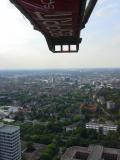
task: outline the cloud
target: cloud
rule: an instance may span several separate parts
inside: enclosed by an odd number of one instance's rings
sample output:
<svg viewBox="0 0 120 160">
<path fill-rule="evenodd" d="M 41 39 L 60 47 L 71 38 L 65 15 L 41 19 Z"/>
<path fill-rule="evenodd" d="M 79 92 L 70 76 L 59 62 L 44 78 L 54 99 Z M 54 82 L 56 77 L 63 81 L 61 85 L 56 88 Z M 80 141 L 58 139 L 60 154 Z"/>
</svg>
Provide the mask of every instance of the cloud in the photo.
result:
<svg viewBox="0 0 120 160">
<path fill-rule="evenodd" d="M 96 11 L 96 16 L 100 17 L 104 17 L 118 13 L 120 13 L 119 10 L 118 5 L 114 3 L 112 4 L 110 4 L 104 7 L 100 8 Z"/>
<path fill-rule="evenodd" d="M 107 0 L 98 0 L 98 5 L 100 5 L 104 4 Z"/>
<path fill-rule="evenodd" d="M 54 54 L 49 51 L 47 44 L 40 32 L 34 31 L 32 26 L 13 5 L 10 4 L 8 0 L 0 1 L 0 18 L 1 22 L 0 31 L 0 67 L 5 69 L 9 68 L 55 68 L 90 67 L 120 66 L 120 53 L 119 55 L 120 49 L 119 45 L 120 41 L 119 35 L 120 31 L 119 15 L 113 17 L 108 20 L 108 18 L 104 22 L 99 19 L 93 13 L 93 17 L 86 27 L 82 36 L 84 40 L 80 46 L 80 51 L 76 54 Z M 109 14 L 114 14 L 119 11 L 119 8 L 116 1 L 114 2 L 110 0 L 98 0 L 98 5 L 96 6 L 95 13 L 100 17 L 106 16 Z"/>
</svg>

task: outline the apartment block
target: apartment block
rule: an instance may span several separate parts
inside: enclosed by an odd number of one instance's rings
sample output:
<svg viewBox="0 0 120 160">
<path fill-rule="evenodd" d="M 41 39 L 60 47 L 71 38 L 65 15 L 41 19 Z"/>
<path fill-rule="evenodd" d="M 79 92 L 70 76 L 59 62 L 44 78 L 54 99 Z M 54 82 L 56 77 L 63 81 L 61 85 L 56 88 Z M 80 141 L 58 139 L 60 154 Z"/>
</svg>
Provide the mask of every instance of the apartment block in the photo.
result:
<svg viewBox="0 0 120 160">
<path fill-rule="evenodd" d="M 116 132 L 118 128 L 118 126 L 111 123 L 106 123 L 104 124 L 100 123 L 90 122 L 86 124 L 86 128 L 89 129 L 94 129 L 98 132 L 103 133 L 101 134 L 108 135 L 106 134 L 110 131 L 115 131 Z"/>
<path fill-rule="evenodd" d="M 21 151 L 20 136 L 20 128 L 16 126 L 12 126 L 8 125 L 0 124 L 0 160 L 21 160 Z"/>
</svg>

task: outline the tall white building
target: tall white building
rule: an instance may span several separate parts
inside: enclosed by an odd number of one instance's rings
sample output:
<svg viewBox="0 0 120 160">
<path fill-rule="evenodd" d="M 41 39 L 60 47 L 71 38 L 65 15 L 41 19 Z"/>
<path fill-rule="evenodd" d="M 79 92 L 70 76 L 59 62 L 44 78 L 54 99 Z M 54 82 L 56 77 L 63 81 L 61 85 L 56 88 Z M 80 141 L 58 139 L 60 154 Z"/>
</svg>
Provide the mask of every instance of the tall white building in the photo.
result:
<svg viewBox="0 0 120 160">
<path fill-rule="evenodd" d="M 0 124 L 0 160 L 21 160 L 21 151 L 20 136 L 20 128 L 15 126 L 6 125 L 2 124 Z"/>
</svg>

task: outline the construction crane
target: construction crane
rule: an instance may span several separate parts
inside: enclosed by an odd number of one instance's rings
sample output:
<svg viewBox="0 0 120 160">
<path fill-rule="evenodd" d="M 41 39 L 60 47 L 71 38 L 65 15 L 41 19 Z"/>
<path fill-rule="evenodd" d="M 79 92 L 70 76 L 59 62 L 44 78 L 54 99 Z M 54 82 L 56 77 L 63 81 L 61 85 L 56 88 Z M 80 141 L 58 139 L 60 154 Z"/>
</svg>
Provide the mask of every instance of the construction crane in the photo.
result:
<svg viewBox="0 0 120 160">
<path fill-rule="evenodd" d="M 97 0 L 88 0 L 90 1 L 84 0 L 10 0 L 10 2 L 14 4 L 21 12 L 31 23 L 34 27 L 34 29 L 40 31 L 44 36 L 45 37 L 48 44 L 49 50 L 55 53 L 63 53 L 78 52 L 79 50 L 79 44 L 81 43 L 82 39 L 80 36 L 81 30 L 85 28 L 85 26 L 88 21 L 95 6 L 97 2 Z"/>
</svg>

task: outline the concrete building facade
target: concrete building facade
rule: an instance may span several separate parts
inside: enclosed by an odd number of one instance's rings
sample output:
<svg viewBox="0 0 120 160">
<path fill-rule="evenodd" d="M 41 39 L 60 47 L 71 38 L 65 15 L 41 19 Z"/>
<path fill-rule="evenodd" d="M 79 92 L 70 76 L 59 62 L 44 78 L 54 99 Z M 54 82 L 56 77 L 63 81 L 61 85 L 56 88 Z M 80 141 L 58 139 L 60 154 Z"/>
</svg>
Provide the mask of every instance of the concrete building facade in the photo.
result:
<svg viewBox="0 0 120 160">
<path fill-rule="evenodd" d="M 20 128 L 15 126 L 6 125 L 2 124 L 0 124 L 0 160 L 21 160 L 21 151 L 20 136 Z"/>
<path fill-rule="evenodd" d="M 61 158 L 61 160 L 120 160 L 120 149 L 110 148 L 104 148 L 103 146 L 97 145 L 90 145 L 89 147 L 85 147 L 75 146 L 68 148 Z"/>
<path fill-rule="evenodd" d="M 90 122 L 86 124 L 86 129 L 94 129 L 98 132 L 100 132 L 105 135 L 108 135 L 106 134 L 110 131 L 115 131 L 116 132 L 118 128 L 118 126 L 116 125 L 111 124 L 113 123 L 107 123 L 103 124 L 92 122 Z"/>
</svg>

